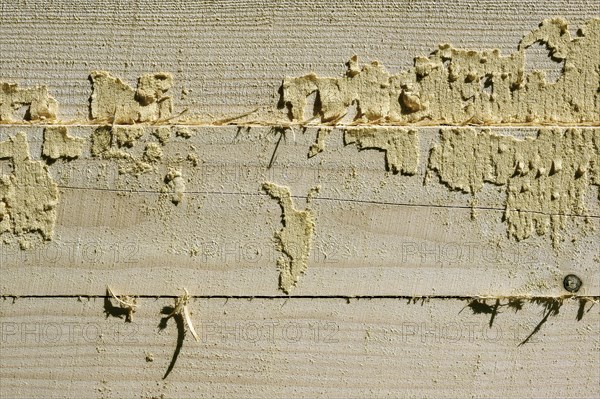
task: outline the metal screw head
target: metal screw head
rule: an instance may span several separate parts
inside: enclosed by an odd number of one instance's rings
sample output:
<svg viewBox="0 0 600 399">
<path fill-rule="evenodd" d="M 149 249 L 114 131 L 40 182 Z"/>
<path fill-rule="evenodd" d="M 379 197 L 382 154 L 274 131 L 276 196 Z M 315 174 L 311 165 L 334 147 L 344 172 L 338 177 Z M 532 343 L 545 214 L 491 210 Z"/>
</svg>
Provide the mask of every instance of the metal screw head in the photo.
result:
<svg viewBox="0 0 600 399">
<path fill-rule="evenodd" d="M 566 290 L 573 293 L 578 292 L 582 285 L 582 280 L 577 276 L 573 274 L 568 274 L 570 275 L 565 276 L 563 281 L 563 285 Z"/>
</svg>

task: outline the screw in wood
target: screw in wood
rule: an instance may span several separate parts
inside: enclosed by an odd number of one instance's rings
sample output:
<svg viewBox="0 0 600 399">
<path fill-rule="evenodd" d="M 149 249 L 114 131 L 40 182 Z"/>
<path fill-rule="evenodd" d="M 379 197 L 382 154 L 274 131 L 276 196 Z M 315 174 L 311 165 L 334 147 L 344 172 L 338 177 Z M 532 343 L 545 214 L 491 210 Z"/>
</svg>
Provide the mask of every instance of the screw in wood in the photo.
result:
<svg viewBox="0 0 600 399">
<path fill-rule="evenodd" d="M 578 292 L 582 285 L 582 280 L 577 276 L 573 274 L 568 274 L 570 275 L 565 276 L 563 281 L 563 285 L 566 290 L 573 293 Z"/>
</svg>

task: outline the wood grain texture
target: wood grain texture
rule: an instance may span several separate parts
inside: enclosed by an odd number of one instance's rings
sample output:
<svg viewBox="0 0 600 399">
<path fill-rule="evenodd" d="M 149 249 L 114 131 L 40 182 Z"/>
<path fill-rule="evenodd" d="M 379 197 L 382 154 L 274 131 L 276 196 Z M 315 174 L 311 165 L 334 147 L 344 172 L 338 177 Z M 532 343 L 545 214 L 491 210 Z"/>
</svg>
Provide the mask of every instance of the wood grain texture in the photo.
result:
<svg viewBox="0 0 600 399">
<path fill-rule="evenodd" d="M 562 277 L 572 272 L 586 281 L 579 295 L 596 295 L 600 292 L 597 245 L 600 239 L 598 202 L 590 198 L 590 226 L 579 216 L 569 217 L 564 242 L 553 249 L 549 234 L 520 241 L 508 236 L 503 218 L 505 193 L 494 185 L 486 185 L 473 210 L 470 195 L 450 190 L 433 177 L 424 184 L 429 149 L 438 139 L 439 128 L 420 128 L 420 170 L 413 177 L 385 172 L 385 154 L 376 150 L 358 151 L 354 145 L 344 145 L 341 130 L 334 130 L 328 138 L 325 152 L 307 160 L 307 152 L 317 131 L 312 127 L 280 143 L 273 168 L 267 167 L 279 137 L 268 128 L 205 127 L 191 128 L 192 138 L 175 138 L 163 147 L 164 157 L 155 170 L 136 177 L 118 173 L 118 162 L 90 158 L 89 153 L 71 162 L 56 162 L 49 169 L 60 189 L 55 238 L 23 252 L 16 243 L 2 245 L 3 293 L 14 295 L 104 295 L 106 283 L 123 292 L 142 295 L 175 295 L 183 285 L 194 295 L 280 295 L 276 262 L 279 255 L 274 235 L 281 227 L 279 205 L 260 189 L 267 180 L 290 187 L 296 207 L 303 210 L 309 188 L 319 185 L 321 189 L 309 206 L 315 213 L 316 231 L 307 272 L 292 293 L 297 295 L 506 296 L 555 296 L 563 294 Z M 168 165 L 180 165 L 186 184 L 185 201 L 176 206 L 161 191 Z M 42 128 L 29 128 L 31 152 L 39 154 Z M 535 136 L 537 129 L 495 129 L 501 133 L 520 136 Z M 154 137 L 147 132 L 131 151 L 140 152 Z M 93 128 L 70 128 L 71 134 L 89 139 Z M 24 127 L 0 128 L 0 139 L 10 136 Z M 188 153 L 196 154 L 201 161 L 196 167 L 185 160 Z"/>
<path fill-rule="evenodd" d="M 505 194 L 499 187 L 486 183 L 474 204 L 470 195 L 450 190 L 425 170 L 429 151 L 439 140 L 439 126 L 418 128 L 420 165 L 413 177 L 386 172 L 383 152 L 344 145 L 341 128 L 331 131 L 324 152 L 307 160 L 318 127 L 288 131 L 269 167 L 279 136 L 268 127 L 193 126 L 191 138 L 174 137 L 163 147 L 164 159 L 149 172 L 136 177 L 118 172 L 118 162 L 91 157 L 88 141 L 80 159 L 52 162 L 47 168 L 60 189 L 54 238 L 23 251 L 13 239 L 0 243 L 0 397 L 78 398 L 291 397 L 564 397 L 600 397 L 600 312 L 597 302 L 600 295 L 600 205 L 595 185 L 585 194 L 588 217 L 568 216 L 564 240 L 554 249 L 548 236 L 535 236 L 518 242 L 508 236 L 503 218 Z M 393 74 L 402 71 L 443 43 L 474 50 L 499 48 L 504 55 L 515 51 L 522 37 L 546 18 L 565 17 L 572 35 L 587 19 L 600 16 L 600 3 L 591 0 L 327 1 L 244 0 L 240 1 L 67 1 L 0 1 L 0 81 L 45 86 L 59 103 L 58 118 L 73 136 L 88 139 L 97 126 L 88 125 L 91 70 L 104 70 L 134 86 L 140 75 L 160 71 L 172 73 L 174 113 L 222 118 L 276 106 L 283 77 L 315 74 L 340 77 L 345 71 L 344 63 L 356 54 L 362 62 L 378 60 Z M 267 180 L 290 188 L 296 208 L 311 207 L 316 217 L 315 236 L 306 273 L 288 298 L 278 289 L 277 250 L 273 234 L 281 229 L 281 207 L 259 188 Z M 171 373 L 165 378 L 181 333 L 173 319 L 160 331 L 161 312 L 184 287 L 194 296 L 189 306 L 202 342 L 196 344 L 188 332 Z M 1 125 L 0 142 L 25 131 L 34 161 L 42 159 L 43 124 Z M 132 323 L 125 323 L 123 313 L 113 307 L 107 316 L 107 283 L 119 294 L 141 295 Z M 176 206 L 163 191 L 169 167 L 181 168 L 186 184 L 184 201 Z M 563 298 L 562 278 L 570 272 L 580 276 L 585 284 L 574 298 Z M 522 138 L 536 136 L 537 126 L 491 128 L 496 133 Z M 139 158 L 146 143 L 155 140 L 148 125 L 146 133 L 131 151 Z M 318 184 L 322 189 L 308 205 L 305 196 Z M 10 173 L 12 165 L 2 158 L 0 174 Z M 546 68 L 531 58 L 529 68 Z"/>
<path fill-rule="evenodd" d="M 25 84 L 44 84 L 61 104 L 60 114 L 64 119 L 87 118 L 90 87 L 88 76 L 91 70 L 106 70 L 132 84 L 142 74 L 157 71 L 171 72 L 175 78 L 176 107 L 189 109 L 193 113 L 230 116 L 277 102 L 279 87 L 284 76 L 300 76 L 313 71 L 321 76 L 338 76 L 345 71 L 344 63 L 356 54 L 364 60 L 378 60 L 394 74 L 411 65 L 415 56 L 427 55 L 443 42 L 474 50 L 497 48 L 505 54 L 515 51 L 523 35 L 538 25 L 543 19 L 560 16 L 569 21 L 573 34 L 581 23 L 600 14 L 598 2 L 590 0 L 553 1 L 346 1 L 333 3 L 322 1 L 223 1 L 216 4 L 211 1 L 144 1 L 127 2 L 80 2 L 76 4 L 16 1 L 3 3 L 0 13 L 0 43 L 2 68 L 0 78 Z"/>
<path fill-rule="evenodd" d="M 503 306 L 490 327 L 490 315 L 472 313 L 462 300 L 434 300 L 414 303 L 396 299 L 361 300 L 299 299 L 235 300 L 213 299 L 192 301 L 193 321 L 203 341 L 198 345 L 187 332 L 178 359 L 167 379 L 162 379 L 172 358 L 178 335 L 174 321 L 170 320 L 161 332 L 158 328 L 161 307 L 173 305 L 172 300 L 141 299 L 131 324 L 114 317 L 104 318 L 102 299 L 26 299 L 0 301 L 2 352 L 0 371 L 2 397 L 96 397 L 101 398 L 124 397 L 339 397 L 511 397 L 598 397 L 598 354 L 600 343 L 597 333 L 600 315 L 598 306 L 585 305 L 585 313 L 580 321 L 576 320 L 579 304 L 574 299 L 564 302 L 558 315 L 549 318 L 528 343 L 518 346 L 542 319 L 545 312 L 542 305 L 527 303 L 517 313 Z"/>
</svg>

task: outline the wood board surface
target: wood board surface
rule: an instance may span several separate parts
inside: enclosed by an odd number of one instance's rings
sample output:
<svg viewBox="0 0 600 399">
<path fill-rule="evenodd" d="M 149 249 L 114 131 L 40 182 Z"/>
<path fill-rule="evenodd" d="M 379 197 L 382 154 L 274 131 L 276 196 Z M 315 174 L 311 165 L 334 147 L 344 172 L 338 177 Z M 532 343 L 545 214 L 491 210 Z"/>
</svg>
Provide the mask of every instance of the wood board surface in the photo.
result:
<svg viewBox="0 0 600 399">
<path fill-rule="evenodd" d="M 339 76 L 345 69 L 344 64 L 355 54 L 365 61 L 378 60 L 394 74 L 412 65 L 414 57 L 427 55 L 443 43 L 451 43 L 460 48 L 480 50 L 498 48 L 504 55 L 513 52 L 524 35 L 546 18 L 562 17 L 568 21 L 573 35 L 582 23 L 600 14 L 600 7 L 596 1 L 579 0 L 567 2 L 559 1 L 357 1 L 331 2 L 265 0 L 236 2 L 232 1 L 165 1 L 48 3 L 44 2 L 6 2 L 2 9 L 2 79 L 46 86 L 59 102 L 65 119 L 88 118 L 89 74 L 92 70 L 106 70 L 132 84 L 143 74 L 160 71 L 174 74 L 174 91 L 179 109 L 189 108 L 191 113 L 208 113 L 218 116 L 231 116 L 276 102 L 281 81 L 285 76 L 299 76 L 311 72 L 324 76 Z"/>
<path fill-rule="evenodd" d="M 428 157 L 446 126 L 417 126 L 419 163 L 415 175 L 392 174 L 386 167 L 386 154 L 344 142 L 344 124 L 333 129 L 321 154 L 306 157 L 321 125 L 291 128 L 248 123 L 225 127 L 205 122 L 188 126 L 191 137 L 173 135 L 153 171 L 137 176 L 119 173 L 120 163 L 92 157 L 88 141 L 80 158 L 48 163 L 48 173 L 57 185 L 59 197 L 52 241 L 33 240 L 25 251 L 16 240 L 0 241 L 0 396 L 5 397 L 594 397 L 600 396 L 600 316 L 597 305 L 600 288 L 598 187 L 593 185 L 585 194 L 586 215 L 568 215 L 557 246 L 547 234 L 518 241 L 508 234 L 504 218 L 506 191 L 488 183 L 475 196 L 447 188 L 428 167 Z M 67 126 L 70 135 L 88 140 L 100 125 L 90 120 L 91 71 L 104 69 L 133 87 L 143 73 L 171 72 L 174 112 L 217 121 L 276 106 L 283 78 L 314 72 L 321 76 L 341 76 L 353 54 L 363 62 L 378 60 L 393 74 L 411 67 L 415 56 L 427 56 L 442 43 L 473 50 L 498 49 L 505 55 L 514 52 L 523 36 L 546 18 L 565 17 L 572 37 L 585 22 L 600 15 L 600 5 L 593 1 L 381 1 L 311 2 L 265 1 L 217 2 L 111 1 L 75 3 L 15 1 L 0 4 L 0 80 L 25 86 L 44 85 L 59 104 L 58 123 Z M 296 209 L 312 209 L 316 221 L 307 269 L 290 295 L 279 290 L 277 263 L 280 254 L 274 234 L 282 229 L 280 205 L 260 188 L 266 181 L 288 187 Z M 161 309 L 171 304 L 185 286 L 193 297 L 189 305 L 201 342 L 196 344 L 181 318 L 178 329 L 174 319 L 160 332 Z M 45 123 L 0 124 L 0 143 L 25 132 L 33 160 L 47 161 L 41 154 Z M 141 295 L 131 323 L 124 323 L 122 310 L 108 306 L 118 318 L 105 315 L 108 284 L 118 294 Z M 164 189 L 170 166 L 181 170 L 186 181 L 185 200 L 175 207 Z M 537 136 L 540 127 L 533 123 L 526 126 L 471 126 L 519 139 Z M 546 49 L 528 53 L 527 68 L 552 72 Z M 584 284 L 573 298 L 563 289 L 563 276 L 576 273 Z M 130 152 L 140 158 L 145 144 L 156 142 L 153 124 Z M 183 347 L 169 375 L 163 380 L 184 329 Z M 12 173 L 11 162 L 0 160 L 1 175 Z M 308 192 L 318 185 L 321 190 L 307 203 Z M 599 123 L 587 123 L 573 128 L 595 129 Z"/>
<path fill-rule="evenodd" d="M 550 317 L 528 343 L 518 346 L 542 320 L 546 312 L 544 304 L 527 303 L 517 312 L 503 306 L 490 325 L 490 314 L 473 314 L 466 301 L 433 299 L 422 303 L 397 299 L 346 300 L 340 299 L 203 299 L 190 302 L 194 324 L 203 342 L 198 343 L 186 332 L 175 366 L 163 381 L 177 345 L 178 333 L 174 320 L 170 320 L 164 330 L 159 330 L 162 308 L 174 304 L 170 299 L 142 299 L 131 323 L 103 314 L 104 299 L 48 298 L 23 298 L 2 303 L 2 362 L 1 369 L 3 397 L 162 397 L 366 397 L 532 397 L 596 397 L 599 374 L 597 363 L 599 342 L 597 331 L 600 316 L 597 307 L 586 303 L 583 318 L 577 322 L 578 300 L 567 300 L 559 307 L 559 314 Z"/>
<path fill-rule="evenodd" d="M 316 127 L 300 131 L 277 146 L 277 158 L 270 169 L 269 162 L 279 139 L 268 127 L 202 127 L 190 129 L 193 134 L 190 139 L 176 138 L 163 147 L 164 158 L 154 171 L 136 177 L 118 174 L 119 164 L 86 156 L 67 162 L 58 161 L 49 167 L 59 188 L 55 238 L 48 242 L 37 240 L 35 248 L 23 252 L 16 243 L 2 245 L 3 293 L 17 295 L 104 295 L 108 283 L 119 292 L 143 295 L 176 295 L 184 285 L 194 295 L 286 295 L 278 290 L 277 244 L 272 236 L 281 229 L 281 207 L 260 188 L 265 181 L 289 186 L 296 207 L 303 210 L 310 187 L 321 186 L 309 205 L 315 215 L 315 235 L 308 268 L 292 293 L 296 295 L 387 296 L 557 296 L 565 293 L 561 283 L 565 274 L 574 273 L 586 281 L 579 294 L 598 295 L 600 286 L 598 265 L 599 219 L 598 201 L 588 200 L 591 228 L 582 216 L 568 216 L 565 237 L 554 249 L 549 233 L 519 241 L 509 236 L 503 219 L 505 192 L 500 187 L 486 185 L 473 205 L 471 195 L 450 190 L 435 177 L 426 182 L 428 152 L 437 141 L 440 128 L 420 128 L 420 171 L 411 177 L 385 171 L 385 154 L 376 150 L 358 151 L 355 145 L 344 145 L 342 129 L 334 130 L 327 139 L 325 151 L 307 160 L 308 149 L 315 139 Z M 185 201 L 175 207 L 162 191 L 167 165 L 181 165 L 186 184 Z M 41 153 L 42 128 L 2 127 L 0 139 L 24 130 L 29 132 L 31 153 Z M 496 128 L 507 135 L 535 136 L 537 129 Z M 70 128 L 71 135 L 89 139 L 93 128 Z M 196 167 L 185 159 L 188 153 L 196 154 L 201 161 Z M 147 132 L 132 151 L 155 139 Z"/>
</svg>

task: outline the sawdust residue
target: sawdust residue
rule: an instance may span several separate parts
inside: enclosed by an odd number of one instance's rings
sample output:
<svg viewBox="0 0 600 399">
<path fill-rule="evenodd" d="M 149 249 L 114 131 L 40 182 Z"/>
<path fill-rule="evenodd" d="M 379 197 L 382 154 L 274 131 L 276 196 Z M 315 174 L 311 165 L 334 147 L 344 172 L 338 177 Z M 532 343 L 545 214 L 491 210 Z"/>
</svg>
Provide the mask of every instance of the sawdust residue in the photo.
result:
<svg viewBox="0 0 600 399">
<path fill-rule="evenodd" d="M 428 57 L 415 57 L 414 67 L 396 74 L 391 74 L 376 61 L 360 66 L 356 55 L 348 62 L 345 77 L 319 77 L 313 73 L 300 77 L 284 78 L 282 99 L 289 109 L 293 120 L 303 121 L 308 96 L 317 92 L 320 118 L 323 122 L 336 121 L 343 117 L 352 103 L 357 103 L 357 120 L 366 123 L 390 122 L 395 123 L 412 123 L 416 122 L 462 124 L 561 122 L 565 123 L 600 122 L 600 19 L 592 19 L 583 26 L 578 37 L 572 38 L 564 19 L 557 18 L 546 20 L 523 38 L 517 51 L 507 56 L 502 56 L 498 50 L 478 51 L 458 49 L 444 43 Z M 542 71 L 525 74 L 525 50 L 534 43 L 545 44 L 552 59 L 564 62 L 564 70 L 556 82 L 548 84 Z"/>
<path fill-rule="evenodd" d="M 171 117 L 172 113 L 172 98 L 167 94 L 173 83 L 172 75 L 163 72 L 143 75 L 138 79 L 136 90 L 119 79 L 104 71 L 95 71 L 90 74 L 90 79 L 92 83 L 92 92 L 90 100 L 90 115 L 91 119 L 117 124 L 130 124 L 148 122 L 153 122 Z"/>
<path fill-rule="evenodd" d="M 309 208 L 301 211 L 294 208 L 289 188 L 266 182 L 262 187 L 264 191 L 279 202 L 282 210 L 282 219 L 283 229 L 276 233 L 275 237 L 278 243 L 278 249 L 282 254 L 277 261 L 277 265 L 280 273 L 279 286 L 285 293 L 289 293 L 297 283 L 301 275 L 306 271 L 308 259 L 310 251 L 312 238 L 314 231 L 314 217 L 312 212 Z"/>
<path fill-rule="evenodd" d="M 432 148 L 428 167 L 437 173 L 441 181 L 452 189 L 475 195 L 487 183 L 504 186 L 506 190 L 506 200 L 504 218 L 508 226 L 508 234 L 519 240 L 525 239 L 534 234 L 543 235 L 549 230 L 555 247 L 561 237 L 560 232 L 564 230 L 566 218 L 571 215 L 586 216 L 585 198 L 590 185 L 600 185 L 600 128 L 567 129 L 555 128 L 541 128 L 536 138 L 517 139 L 513 137 L 494 134 L 487 129 L 477 131 L 472 128 L 441 129 L 441 143 Z"/>
<path fill-rule="evenodd" d="M 45 164 L 39 161 L 30 160 L 29 144 L 25 133 L 21 132 L 7 140 L 0 143 L 0 159 L 11 159 L 13 172 L 9 175 L 0 176 L 0 234 L 9 233 L 17 237 L 22 249 L 28 248 L 30 244 L 26 237 L 27 233 L 38 233 L 44 240 L 50 240 L 53 235 L 56 218 L 56 206 L 58 202 L 58 190 L 56 184 L 50 175 Z"/>
<path fill-rule="evenodd" d="M 112 145 L 112 128 L 109 126 L 101 126 L 94 130 L 94 131 L 91 135 L 91 141 L 90 152 L 92 156 L 97 157 L 103 157 L 110 149 Z"/>
<path fill-rule="evenodd" d="M 361 127 L 359 128 L 349 128 L 345 130 L 344 135 L 345 144 L 355 144 L 359 150 L 376 149 L 386 152 L 386 167 L 395 174 L 399 173 L 411 175 L 416 174 L 419 161 L 419 139 L 416 130 L 400 128 L 370 128 Z"/>
<path fill-rule="evenodd" d="M 52 160 L 56 160 L 60 158 L 68 159 L 74 159 L 79 157 L 82 153 L 85 140 L 81 138 L 70 136 L 66 127 L 62 126 L 52 126 L 44 129 L 42 155 Z"/>
<path fill-rule="evenodd" d="M 14 122 L 20 119 L 15 116 L 15 111 L 23 107 L 27 107 L 24 116 L 22 120 L 30 121 L 51 120 L 55 120 L 58 108 L 58 104 L 56 100 L 50 96 L 46 86 L 38 86 L 26 88 L 21 88 L 16 84 L 4 82 L 0 81 L 0 122 Z"/>
</svg>

